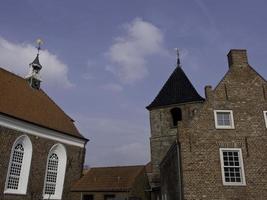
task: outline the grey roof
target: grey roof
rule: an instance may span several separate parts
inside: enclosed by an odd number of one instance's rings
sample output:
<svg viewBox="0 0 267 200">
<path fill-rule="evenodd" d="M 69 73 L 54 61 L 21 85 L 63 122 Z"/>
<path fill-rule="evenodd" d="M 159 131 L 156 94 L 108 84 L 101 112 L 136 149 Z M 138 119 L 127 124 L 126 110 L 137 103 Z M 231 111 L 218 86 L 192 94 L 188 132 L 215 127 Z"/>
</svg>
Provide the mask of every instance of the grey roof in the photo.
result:
<svg viewBox="0 0 267 200">
<path fill-rule="evenodd" d="M 196 90 L 184 72 L 182 68 L 178 66 L 171 75 L 158 94 L 151 104 L 146 107 L 149 110 L 156 107 L 166 106 L 174 104 L 175 104 L 198 101 L 204 101 L 204 98 L 201 97 Z"/>
</svg>

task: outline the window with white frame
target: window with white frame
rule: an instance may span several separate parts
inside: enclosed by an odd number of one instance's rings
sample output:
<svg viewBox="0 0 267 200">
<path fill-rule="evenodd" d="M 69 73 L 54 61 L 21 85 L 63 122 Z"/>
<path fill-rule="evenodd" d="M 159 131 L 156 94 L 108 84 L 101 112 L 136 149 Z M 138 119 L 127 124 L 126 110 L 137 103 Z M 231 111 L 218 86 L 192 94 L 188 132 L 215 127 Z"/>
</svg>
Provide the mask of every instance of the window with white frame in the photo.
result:
<svg viewBox="0 0 267 200">
<path fill-rule="evenodd" d="M 245 179 L 244 168 L 243 163 L 242 152 L 240 148 L 220 148 L 220 154 L 221 166 L 223 182 L 224 185 L 245 185 Z"/>
<path fill-rule="evenodd" d="M 32 153 L 32 145 L 30 140 L 28 136 L 24 135 L 18 138 L 14 143 L 12 149 L 10 159 L 8 171 L 6 179 L 5 188 L 4 193 L 17 194 L 26 194 L 30 168 Z"/>
<path fill-rule="evenodd" d="M 49 156 L 47 168 L 46 181 L 45 190 L 45 194 L 52 195 L 56 194 L 55 193 L 56 184 L 58 168 L 58 158 L 57 154 L 53 153 Z"/>
<path fill-rule="evenodd" d="M 267 111 L 263 111 L 264 115 L 265 123 L 267 129 Z"/>
<path fill-rule="evenodd" d="M 215 126 L 218 129 L 234 129 L 234 125 L 233 112 L 232 110 L 214 110 Z"/>
<path fill-rule="evenodd" d="M 10 170 L 7 183 L 7 189 L 12 189 L 17 190 L 18 188 L 21 171 L 23 158 L 24 153 L 24 149 L 22 143 L 21 145 L 20 143 L 16 145 L 13 152 L 13 157 L 12 155 Z"/>
<path fill-rule="evenodd" d="M 51 149 L 48 155 L 48 157 L 46 169 L 45 181 L 44 185 L 43 196 L 44 199 L 61 199 L 62 195 L 65 176 L 66 164 L 67 160 L 67 156 L 65 148 L 62 144 L 55 144 Z"/>
</svg>

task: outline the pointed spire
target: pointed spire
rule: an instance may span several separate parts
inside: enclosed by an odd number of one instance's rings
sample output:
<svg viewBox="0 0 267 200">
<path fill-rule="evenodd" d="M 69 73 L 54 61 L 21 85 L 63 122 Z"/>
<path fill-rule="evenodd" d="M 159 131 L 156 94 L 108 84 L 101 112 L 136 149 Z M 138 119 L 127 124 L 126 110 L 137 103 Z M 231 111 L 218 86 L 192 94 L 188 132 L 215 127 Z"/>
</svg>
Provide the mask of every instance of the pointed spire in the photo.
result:
<svg viewBox="0 0 267 200">
<path fill-rule="evenodd" d="M 175 48 L 177 57 L 177 67 L 181 67 L 180 58 L 179 49 L 177 48 Z"/>
<path fill-rule="evenodd" d="M 32 63 L 30 63 L 30 65 L 33 69 L 34 70 L 38 73 L 42 68 L 42 66 L 39 61 L 39 51 L 36 57 Z"/>
<path fill-rule="evenodd" d="M 156 97 L 152 102 L 151 104 L 146 107 L 149 110 L 156 108 L 173 105 L 183 103 L 195 102 L 204 101 L 204 100 L 198 93 L 195 88 L 192 84 L 189 79 L 186 75 L 181 67 L 179 56 L 179 52 L 177 48 L 176 50 L 177 54 L 177 66 Z"/>
</svg>

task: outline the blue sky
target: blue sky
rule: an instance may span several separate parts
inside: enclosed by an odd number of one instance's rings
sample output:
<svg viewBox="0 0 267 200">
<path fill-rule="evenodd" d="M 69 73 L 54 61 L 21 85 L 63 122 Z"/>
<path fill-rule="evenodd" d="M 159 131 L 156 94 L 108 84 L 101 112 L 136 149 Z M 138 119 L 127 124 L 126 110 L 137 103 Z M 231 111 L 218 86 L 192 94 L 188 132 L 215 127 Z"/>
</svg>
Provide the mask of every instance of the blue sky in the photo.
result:
<svg viewBox="0 0 267 200">
<path fill-rule="evenodd" d="M 267 14 L 266 10 L 267 4 L 266 0 L 226 0 L 222 1 L 206 0 L 106 0 L 49 0 L 45 1 L 37 0 L 10 0 L 0 2 L 0 65 L 22 76 L 26 75 L 28 71 L 28 64 L 35 58 L 34 40 L 40 36 L 45 42 L 40 56 L 40 60 L 43 66 L 42 75 L 42 88 L 74 119 L 82 134 L 90 139 L 87 147 L 86 164 L 92 166 L 120 165 L 133 164 L 144 164 L 149 161 L 150 154 L 149 145 L 149 139 L 150 133 L 148 112 L 145 108 L 154 98 L 170 74 L 174 70 L 176 61 L 174 48 L 179 48 L 181 52 L 181 61 L 184 70 L 198 90 L 202 96 L 204 85 L 216 85 L 228 68 L 226 55 L 231 48 L 244 48 L 248 50 L 249 62 L 263 77 L 267 78 Z"/>
</svg>

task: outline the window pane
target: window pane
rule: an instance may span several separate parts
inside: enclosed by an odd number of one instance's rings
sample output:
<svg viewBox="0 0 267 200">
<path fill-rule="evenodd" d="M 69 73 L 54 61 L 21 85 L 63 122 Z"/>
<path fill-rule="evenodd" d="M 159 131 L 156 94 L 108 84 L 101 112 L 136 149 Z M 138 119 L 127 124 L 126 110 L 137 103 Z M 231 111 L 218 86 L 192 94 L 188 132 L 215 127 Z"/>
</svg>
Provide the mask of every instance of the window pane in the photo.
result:
<svg viewBox="0 0 267 200">
<path fill-rule="evenodd" d="M 224 174 L 225 182 L 231 183 L 229 182 L 236 183 L 241 183 L 242 181 L 242 177 L 239 154 L 239 151 L 234 151 L 236 150 L 230 151 L 226 150 L 222 152 L 223 156 Z"/>
<path fill-rule="evenodd" d="M 47 170 L 46 180 L 45 187 L 45 194 L 52 195 L 56 194 L 55 193 L 57 177 L 58 169 L 58 158 L 57 154 L 53 153 L 54 154 L 51 154 L 48 161 Z"/>
<path fill-rule="evenodd" d="M 8 179 L 7 187 L 8 189 L 12 189 L 17 190 L 18 188 L 21 171 L 22 164 L 23 160 L 24 153 L 24 149 L 22 144 L 17 144 L 14 149 L 11 161 L 11 164 Z"/>
<path fill-rule="evenodd" d="M 219 112 L 215 113 L 217 114 L 217 124 L 221 126 L 230 126 L 231 124 L 231 118 L 230 114 L 231 116 L 230 112 Z"/>
</svg>

